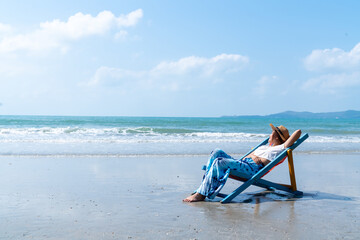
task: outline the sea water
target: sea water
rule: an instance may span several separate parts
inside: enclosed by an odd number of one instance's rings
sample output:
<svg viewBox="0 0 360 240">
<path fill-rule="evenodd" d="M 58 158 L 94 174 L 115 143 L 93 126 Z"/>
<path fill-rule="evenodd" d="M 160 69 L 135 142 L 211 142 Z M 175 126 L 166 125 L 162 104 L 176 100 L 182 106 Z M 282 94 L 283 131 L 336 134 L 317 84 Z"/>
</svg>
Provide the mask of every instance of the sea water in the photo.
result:
<svg viewBox="0 0 360 240">
<path fill-rule="evenodd" d="M 185 117 L 95 117 L 73 116 L 0 116 L 0 155 L 5 156 L 13 155 L 20 156 L 118 156 L 165 155 L 207 155 L 215 148 L 220 148 L 229 153 L 241 156 L 268 136 L 272 132 L 269 123 L 276 125 L 284 125 L 289 129 L 290 133 L 297 129 L 301 129 L 303 133 L 308 133 L 310 137 L 295 151 L 306 153 L 360 153 L 360 119 L 301 119 L 287 118 L 246 117 L 191 118 Z"/>
</svg>

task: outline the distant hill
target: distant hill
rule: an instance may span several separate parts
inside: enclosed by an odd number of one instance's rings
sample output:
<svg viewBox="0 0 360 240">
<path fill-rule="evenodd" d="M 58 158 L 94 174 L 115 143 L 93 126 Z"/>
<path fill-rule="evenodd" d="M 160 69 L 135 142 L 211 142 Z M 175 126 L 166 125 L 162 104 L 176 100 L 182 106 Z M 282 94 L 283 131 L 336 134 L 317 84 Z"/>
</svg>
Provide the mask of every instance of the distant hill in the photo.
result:
<svg viewBox="0 0 360 240">
<path fill-rule="evenodd" d="M 251 117 L 260 118 L 264 117 L 269 118 L 300 118 L 321 119 L 360 119 L 360 111 L 350 110 L 347 111 L 337 112 L 313 113 L 311 112 L 303 112 L 287 111 L 279 113 L 261 116 L 259 115 L 236 116 L 223 116 L 226 117 L 232 117 L 236 118 L 240 117 Z"/>
</svg>

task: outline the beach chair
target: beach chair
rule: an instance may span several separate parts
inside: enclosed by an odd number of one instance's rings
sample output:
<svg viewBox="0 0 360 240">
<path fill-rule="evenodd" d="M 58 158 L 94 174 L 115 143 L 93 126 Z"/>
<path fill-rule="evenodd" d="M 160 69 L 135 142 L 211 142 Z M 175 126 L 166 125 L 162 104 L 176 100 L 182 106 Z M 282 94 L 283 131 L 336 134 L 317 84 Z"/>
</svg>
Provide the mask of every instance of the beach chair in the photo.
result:
<svg viewBox="0 0 360 240">
<path fill-rule="evenodd" d="M 297 190 L 294 167 L 292 151 L 304 141 L 309 137 L 307 133 L 302 136 L 291 146 L 283 150 L 273 161 L 268 164 L 254 175 L 253 176 L 243 173 L 229 169 L 226 174 L 230 178 L 241 181 L 244 183 L 231 193 L 232 194 L 227 195 L 220 192 L 222 186 L 217 190 L 216 196 L 223 198 L 222 203 L 229 203 L 234 198 L 249 187 L 249 186 L 253 185 L 271 190 L 277 189 L 283 191 L 293 194 L 300 197 L 303 193 Z M 288 157 L 289 172 L 291 185 L 285 184 L 275 183 L 261 178 L 264 176 L 279 164 L 281 164 Z M 269 137 L 262 142 L 242 157 L 243 158 L 249 154 L 254 151 L 259 147 L 268 143 Z M 205 170 L 207 166 L 203 166 L 203 170 Z"/>
</svg>

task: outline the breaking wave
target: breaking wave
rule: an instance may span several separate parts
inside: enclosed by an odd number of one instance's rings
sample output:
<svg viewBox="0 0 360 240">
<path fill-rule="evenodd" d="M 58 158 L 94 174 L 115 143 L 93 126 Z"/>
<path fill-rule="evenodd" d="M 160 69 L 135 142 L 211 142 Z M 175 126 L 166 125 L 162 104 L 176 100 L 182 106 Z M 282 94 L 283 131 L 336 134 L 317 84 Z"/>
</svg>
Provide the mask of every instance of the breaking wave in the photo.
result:
<svg viewBox="0 0 360 240">
<path fill-rule="evenodd" d="M 111 143 L 150 143 L 173 142 L 171 143 L 195 142 L 203 143 L 210 142 L 258 142 L 269 136 L 265 134 L 238 132 L 204 132 L 187 129 L 156 128 L 146 127 L 122 128 L 94 128 L 72 127 L 57 128 L 53 127 L 46 127 L 36 128 L 32 127 L 30 128 L 4 128 L 0 129 L 0 142 L 14 142 L 65 143 L 83 142 L 104 143 L 110 142 Z M 360 143 L 360 136 L 354 135 L 320 136 L 311 135 L 306 142 L 319 143 Z"/>
</svg>

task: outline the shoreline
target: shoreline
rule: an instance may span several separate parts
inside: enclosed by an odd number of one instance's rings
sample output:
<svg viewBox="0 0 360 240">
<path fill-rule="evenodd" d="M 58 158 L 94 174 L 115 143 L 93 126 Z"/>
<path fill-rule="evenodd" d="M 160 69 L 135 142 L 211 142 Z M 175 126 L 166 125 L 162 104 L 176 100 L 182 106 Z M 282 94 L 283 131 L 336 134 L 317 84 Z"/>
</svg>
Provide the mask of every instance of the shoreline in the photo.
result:
<svg viewBox="0 0 360 240">
<path fill-rule="evenodd" d="M 19 158 L 24 157 L 35 158 L 39 157 L 40 158 L 69 158 L 67 157 L 74 158 L 102 158 L 106 157 L 113 158 L 128 158 L 149 157 L 149 158 L 156 157 L 160 157 L 164 158 L 175 157 L 175 158 L 182 157 L 203 157 L 207 158 L 209 155 L 209 153 L 184 154 L 173 153 L 165 154 L 150 153 L 138 154 L 105 154 L 101 153 L 97 154 L 75 153 L 70 153 L 68 154 L 0 154 L 0 158 L 6 158 L 4 157 L 15 158 Z M 356 151 L 355 150 L 341 151 L 333 150 L 335 151 L 302 151 L 297 150 L 292 154 L 297 155 L 355 155 L 360 155 L 360 150 Z M 229 155 L 236 157 L 241 157 L 245 153 L 229 152 Z"/>
</svg>

